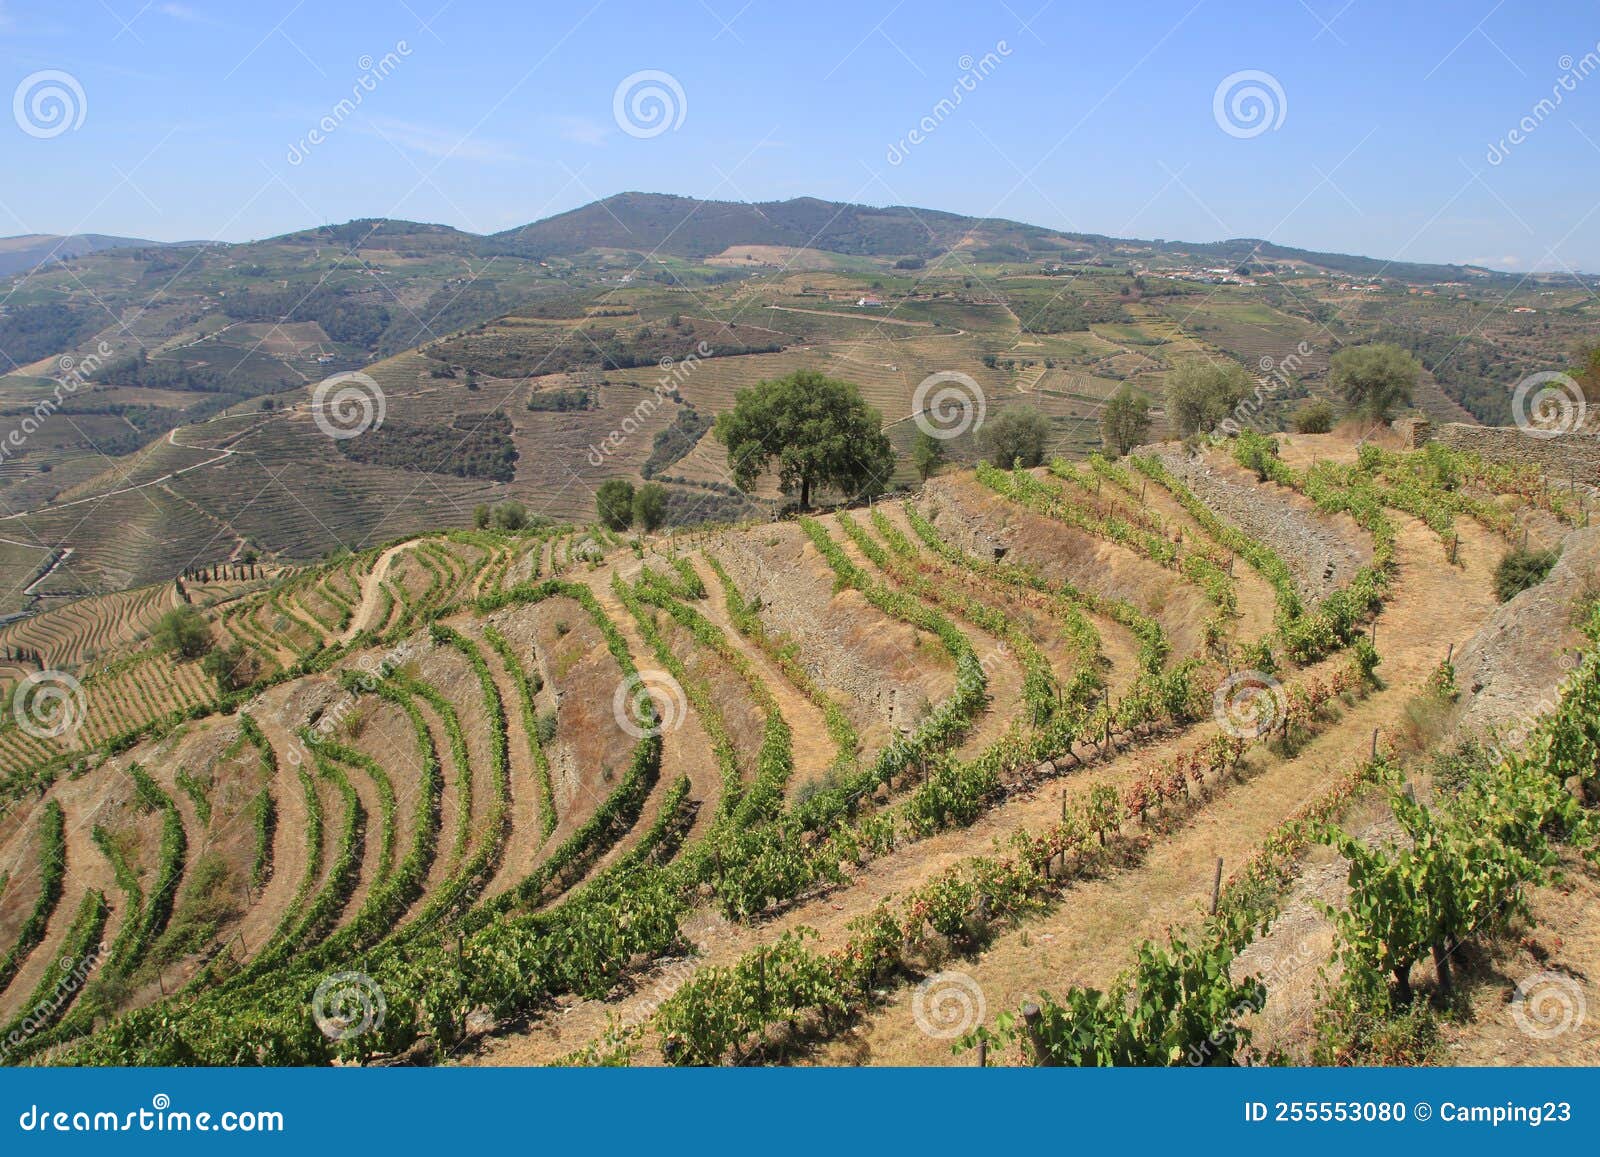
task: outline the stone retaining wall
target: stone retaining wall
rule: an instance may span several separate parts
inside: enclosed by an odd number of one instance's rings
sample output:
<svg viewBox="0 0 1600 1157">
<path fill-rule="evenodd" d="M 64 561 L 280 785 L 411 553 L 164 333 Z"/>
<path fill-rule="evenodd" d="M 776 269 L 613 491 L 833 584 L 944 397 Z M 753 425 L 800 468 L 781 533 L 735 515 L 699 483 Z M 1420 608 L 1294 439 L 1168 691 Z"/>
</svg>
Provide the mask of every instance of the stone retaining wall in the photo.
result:
<svg viewBox="0 0 1600 1157">
<path fill-rule="evenodd" d="M 1456 423 L 1446 423 L 1432 428 L 1432 439 L 1458 450 L 1475 452 L 1488 461 L 1537 464 L 1555 478 L 1563 480 L 1576 479 L 1581 485 L 1600 486 L 1600 433 L 1577 432 L 1546 438 L 1535 437 L 1516 427 L 1487 427 Z"/>
</svg>

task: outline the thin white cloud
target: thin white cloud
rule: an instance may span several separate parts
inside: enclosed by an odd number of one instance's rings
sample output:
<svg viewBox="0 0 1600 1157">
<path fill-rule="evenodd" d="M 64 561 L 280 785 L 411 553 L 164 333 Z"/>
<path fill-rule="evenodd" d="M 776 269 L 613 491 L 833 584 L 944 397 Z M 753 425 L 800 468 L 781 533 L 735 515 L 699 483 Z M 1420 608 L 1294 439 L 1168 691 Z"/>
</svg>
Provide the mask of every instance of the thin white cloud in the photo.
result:
<svg viewBox="0 0 1600 1157">
<path fill-rule="evenodd" d="M 352 122 L 356 130 L 379 136 L 402 148 L 439 158 L 448 158 L 482 162 L 500 162 L 521 160 L 520 156 L 510 144 L 492 139 L 474 136 L 463 137 L 459 131 L 386 117 L 372 116 L 361 122 Z"/>
<path fill-rule="evenodd" d="M 574 143 L 595 147 L 602 146 L 614 130 L 612 126 L 588 117 L 578 116 L 555 116 L 550 118 L 561 138 Z"/>
<path fill-rule="evenodd" d="M 187 5 L 178 3 L 163 3 L 156 8 L 158 12 L 170 18 L 184 22 L 209 25 L 217 25 L 221 22 Z"/>
</svg>

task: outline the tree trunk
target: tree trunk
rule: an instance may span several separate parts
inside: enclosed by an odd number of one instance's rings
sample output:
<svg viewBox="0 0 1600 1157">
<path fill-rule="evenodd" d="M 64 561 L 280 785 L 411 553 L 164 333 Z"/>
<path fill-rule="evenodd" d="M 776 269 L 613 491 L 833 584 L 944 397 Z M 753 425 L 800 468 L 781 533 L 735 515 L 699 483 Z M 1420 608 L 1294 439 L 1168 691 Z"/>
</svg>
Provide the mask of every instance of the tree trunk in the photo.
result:
<svg viewBox="0 0 1600 1157">
<path fill-rule="evenodd" d="M 1444 943 L 1440 942 L 1435 944 L 1432 948 L 1432 954 L 1441 994 L 1447 995 L 1453 991 L 1453 978 L 1448 949 Z"/>
<path fill-rule="evenodd" d="M 1394 1002 L 1397 1007 L 1407 1007 L 1412 1003 L 1413 993 L 1410 976 L 1411 963 L 1396 965 L 1392 970 L 1396 985 L 1394 997 Z"/>
<path fill-rule="evenodd" d="M 810 478 L 802 477 L 801 482 L 800 507 L 803 511 L 809 509 L 810 505 L 809 499 L 811 487 Z"/>
</svg>

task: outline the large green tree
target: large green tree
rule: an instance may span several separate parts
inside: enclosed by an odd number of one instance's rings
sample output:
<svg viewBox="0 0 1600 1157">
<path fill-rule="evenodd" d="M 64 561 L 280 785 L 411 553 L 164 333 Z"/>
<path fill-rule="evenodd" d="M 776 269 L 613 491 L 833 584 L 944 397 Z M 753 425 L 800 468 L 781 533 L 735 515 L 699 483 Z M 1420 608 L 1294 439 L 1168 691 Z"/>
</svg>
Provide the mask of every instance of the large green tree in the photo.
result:
<svg viewBox="0 0 1600 1157">
<path fill-rule="evenodd" d="M 603 526 L 614 531 L 620 531 L 628 528 L 633 521 L 634 486 L 627 479 L 609 479 L 602 483 L 596 493 L 597 515 Z"/>
<path fill-rule="evenodd" d="M 798 489 L 801 508 L 809 507 L 814 488 L 828 485 L 851 497 L 871 496 L 885 490 L 896 463 L 892 446 L 881 430 L 881 415 L 866 404 L 856 385 L 804 369 L 783 378 L 762 381 L 736 394 L 734 409 L 719 416 L 713 432 L 726 447 L 734 479 L 741 489 L 750 490 L 764 471 L 775 465 L 785 493 Z"/>
<path fill-rule="evenodd" d="M 645 532 L 652 532 L 659 528 L 666 519 L 668 508 L 668 492 L 664 486 L 653 483 L 646 483 L 635 491 L 632 507 L 632 514 L 635 525 Z"/>
<path fill-rule="evenodd" d="M 1411 405 L 1413 391 L 1421 369 L 1420 363 L 1406 351 L 1393 344 L 1376 343 L 1342 349 L 1331 358 L 1329 381 L 1352 407 L 1365 416 L 1378 421 L 1387 421 L 1396 408 Z"/>
<path fill-rule="evenodd" d="M 1101 425 L 1102 441 L 1105 448 L 1117 456 L 1126 455 L 1147 436 L 1150 424 L 1148 399 L 1124 387 L 1109 399 L 1102 413 Z"/>
<path fill-rule="evenodd" d="M 1174 431 L 1180 437 L 1214 430 L 1227 418 L 1252 390 L 1253 384 L 1245 369 L 1235 362 L 1209 362 L 1197 359 L 1180 363 L 1167 377 L 1167 412 Z"/>
<path fill-rule="evenodd" d="M 1015 405 L 1007 408 L 986 424 L 980 437 L 987 457 L 995 467 L 1009 469 L 1018 464 L 1029 468 L 1040 465 L 1044 460 L 1050 436 L 1050 420 L 1039 410 L 1027 405 Z"/>
</svg>

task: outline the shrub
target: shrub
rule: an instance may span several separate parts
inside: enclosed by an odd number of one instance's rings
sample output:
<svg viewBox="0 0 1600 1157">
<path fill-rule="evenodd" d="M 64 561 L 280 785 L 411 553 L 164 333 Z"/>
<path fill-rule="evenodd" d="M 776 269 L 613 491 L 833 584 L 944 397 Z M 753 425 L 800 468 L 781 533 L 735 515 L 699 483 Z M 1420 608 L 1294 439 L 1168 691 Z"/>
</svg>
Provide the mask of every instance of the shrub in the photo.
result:
<svg viewBox="0 0 1600 1157">
<path fill-rule="evenodd" d="M 631 524 L 633 517 L 634 489 L 633 484 L 625 479 L 610 479 L 600 485 L 596 493 L 597 514 L 602 525 L 611 530 L 618 531 L 628 528 Z"/>
<path fill-rule="evenodd" d="M 1326 399 L 1316 399 L 1303 406 L 1293 414 L 1292 422 L 1294 430 L 1301 434 L 1326 434 L 1332 429 L 1334 414 L 1332 405 Z"/>
<path fill-rule="evenodd" d="M 983 439 L 988 459 L 998 468 L 1009 469 L 1019 462 L 1024 467 L 1035 467 L 1043 462 L 1050 432 L 1049 421 L 1040 411 L 1028 406 L 1012 406 L 984 426 Z"/>
<path fill-rule="evenodd" d="M 1502 602 L 1508 601 L 1519 593 L 1543 581 L 1558 559 L 1557 551 L 1528 550 L 1518 547 L 1505 555 L 1497 566 L 1495 577 L 1495 589 L 1498 600 Z"/>
<path fill-rule="evenodd" d="M 193 606 L 184 605 L 173 609 L 162 616 L 152 632 L 153 639 L 161 649 L 176 652 L 184 658 L 194 659 L 206 654 L 212 648 L 212 641 L 205 620 Z"/>
<path fill-rule="evenodd" d="M 645 532 L 655 531 L 664 521 L 667 513 L 668 497 L 666 489 L 658 483 L 647 483 L 637 489 L 633 497 L 632 508 L 633 523 Z"/>
</svg>

